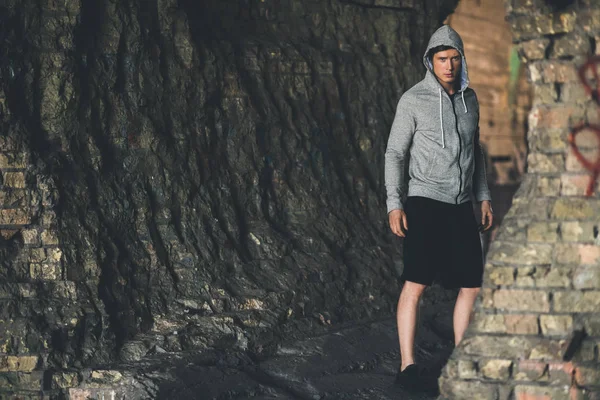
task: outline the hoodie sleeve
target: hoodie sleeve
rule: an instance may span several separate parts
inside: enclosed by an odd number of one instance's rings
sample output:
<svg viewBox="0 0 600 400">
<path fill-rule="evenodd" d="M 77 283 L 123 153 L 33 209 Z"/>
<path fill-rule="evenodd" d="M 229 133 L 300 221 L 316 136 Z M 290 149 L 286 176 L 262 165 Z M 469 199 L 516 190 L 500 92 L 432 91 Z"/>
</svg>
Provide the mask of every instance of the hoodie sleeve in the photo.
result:
<svg viewBox="0 0 600 400">
<path fill-rule="evenodd" d="M 475 165 L 473 183 L 473 189 L 476 200 L 480 202 L 487 200 L 491 201 L 491 195 L 488 187 L 486 170 L 485 165 L 485 160 L 482 148 L 480 144 L 480 132 L 478 126 L 476 136 L 475 134 L 474 151 Z"/>
<path fill-rule="evenodd" d="M 403 96 L 398 103 L 394 120 L 392 125 L 385 156 L 385 182 L 387 194 L 387 212 L 397 209 L 403 209 L 402 200 L 405 198 L 407 182 L 405 182 L 405 162 L 408 158 L 408 153 L 415 129 L 415 120 L 407 104 L 405 96 Z"/>
</svg>

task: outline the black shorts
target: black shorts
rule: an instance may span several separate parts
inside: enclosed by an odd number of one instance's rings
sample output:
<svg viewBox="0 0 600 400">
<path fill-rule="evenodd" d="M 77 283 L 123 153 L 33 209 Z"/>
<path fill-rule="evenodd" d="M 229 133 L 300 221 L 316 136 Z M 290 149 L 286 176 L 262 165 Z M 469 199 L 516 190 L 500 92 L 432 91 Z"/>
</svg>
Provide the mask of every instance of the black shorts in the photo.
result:
<svg viewBox="0 0 600 400">
<path fill-rule="evenodd" d="M 471 202 L 456 205 L 446 203 L 423 197 L 408 197 L 404 208 L 407 216 L 408 228 L 404 242 L 404 268 L 402 276 L 402 281 L 410 281 L 430 286 L 434 281 L 439 283 L 446 288 L 470 288 L 481 287 L 483 274 L 483 261 L 480 237 Z"/>
</svg>

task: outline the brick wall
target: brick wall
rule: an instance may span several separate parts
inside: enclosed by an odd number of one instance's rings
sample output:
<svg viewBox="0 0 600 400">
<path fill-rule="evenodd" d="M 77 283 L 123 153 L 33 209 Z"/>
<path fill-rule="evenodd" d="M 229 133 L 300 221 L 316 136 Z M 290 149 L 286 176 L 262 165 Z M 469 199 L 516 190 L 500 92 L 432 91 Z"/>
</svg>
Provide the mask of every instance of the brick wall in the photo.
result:
<svg viewBox="0 0 600 400">
<path fill-rule="evenodd" d="M 512 185 L 519 182 L 523 174 L 522 167 L 526 150 L 526 124 L 527 114 L 531 108 L 531 89 L 521 64 L 512 63 L 515 72 L 511 71 L 511 60 L 513 49 L 510 25 L 504 16 L 504 5 L 502 1 L 492 0 L 461 0 L 455 12 L 448 17 L 447 23 L 459 32 L 464 42 L 465 52 L 468 62 L 470 85 L 477 93 L 480 107 L 480 139 L 488 156 L 488 175 L 490 182 L 496 185 Z"/>
<path fill-rule="evenodd" d="M 483 291 L 477 304 L 473 321 L 463 342 L 454 352 L 440 379 L 442 397 L 454 399 L 600 399 L 600 366 L 598 355 L 600 340 L 600 193 L 597 187 L 591 197 L 583 196 L 590 176 L 574 156 L 567 139 L 569 131 L 579 123 L 598 123 L 599 107 L 585 92 L 576 71 L 595 51 L 600 31 L 600 3 L 596 1 L 580 1 L 559 9 L 541 0 L 508 0 L 506 4 L 508 19 L 523 59 L 528 63 L 529 77 L 534 89 L 534 104 L 529 116 L 528 146 L 528 171 L 487 258 Z M 594 135 L 586 133 L 577 136 L 576 145 L 591 159 L 597 156 L 599 145 Z M 577 331 L 584 331 L 587 335 L 567 361 L 564 356 Z"/>
<path fill-rule="evenodd" d="M 56 395 L 61 385 L 77 383 L 77 379 L 68 383 L 53 379 L 50 371 L 65 361 L 56 351 L 57 347 L 70 347 L 67 343 L 75 334 L 82 315 L 82 304 L 77 305 L 77 291 L 75 283 L 68 278 L 68 273 L 64 270 L 63 255 L 58 236 L 55 207 L 58 200 L 58 194 L 52 179 L 40 173 L 32 162 L 27 138 L 20 137 L 15 128 L 15 118 L 11 115 L 6 92 L 0 90 L 0 211 L 0 399 L 31 399 Z M 51 95 L 57 91 L 50 79 L 40 79 L 46 84 L 40 100 L 43 113 L 42 122 L 44 129 L 52 130 L 52 120 L 60 110 L 53 109 Z M 56 60 L 51 53 L 45 52 L 42 39 L 37 53 L 42 61 Z M 54 18 L 56 10 L 48 3 L 44 9 L 43 18 Z M 4 82 L 11 80 L 11 75 L 7 73 L 2 76 Z"/>
</svg>

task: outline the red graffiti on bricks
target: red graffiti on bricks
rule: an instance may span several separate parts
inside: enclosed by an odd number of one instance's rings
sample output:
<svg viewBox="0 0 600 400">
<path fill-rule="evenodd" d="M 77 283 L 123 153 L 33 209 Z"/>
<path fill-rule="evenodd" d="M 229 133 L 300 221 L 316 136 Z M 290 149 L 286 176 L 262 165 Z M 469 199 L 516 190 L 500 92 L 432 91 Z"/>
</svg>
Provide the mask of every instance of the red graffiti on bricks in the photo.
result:
<svg viewBox="0 0 600 400">
<path fill-rule="evenodd" d="M 581 152 L 576 143 L 576 135 L 584 131 L 589 131 L 595 133 L 597 137 L 599 146 L 600 146 L 600 126 L 586 123 L 582 123 L 575 127 L 570 133 L 568 137 L 568 141 L 576 157 L 585 168 L 592 173 L 589 183 L 586 189 L 585 195 L 589 197 L 593 194 L 597 178 L 600 176 L 600 150 L 595 161 L 593 162 L 587 159 Z M 597 104 L 600 108 L 600 83 L 598 73 L 598 68 L 600 65 L 600 56 L 593 56 L 578 70 L 579 77 L 583 85 L 586 92 Z M 591 81 L 587 79 L 586 74 L 590 71 L 593 78 Z M 594 82 L 596 86 L 593 88 L 590 82 Z"/>
</svg>

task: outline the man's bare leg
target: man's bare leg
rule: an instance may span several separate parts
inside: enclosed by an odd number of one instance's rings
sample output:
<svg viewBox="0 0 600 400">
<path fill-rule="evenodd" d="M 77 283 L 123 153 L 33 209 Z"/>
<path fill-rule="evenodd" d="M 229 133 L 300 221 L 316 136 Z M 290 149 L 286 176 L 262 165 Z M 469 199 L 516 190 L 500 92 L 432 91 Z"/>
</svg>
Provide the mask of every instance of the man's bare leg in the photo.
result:
<svg viewBox="0 0 600 400">
<path fill-rule="evenodd" d="M 455 344 L 457 347 L 463 337 L 469 323 L 474 303 L 481 288 L 461 288 L 456 301 L 453 317 L 453 323 L 455 340 Z"/>
<path fill-rule="evenodd" d="M 414 363 L 414 344 L 419 300 L 426 286 L 424 285 L 408 281 L 406 281 L 401 292 L 397 308 L 397 322 L 399 339 L 401 356 L 401 370 L 403 370 L 409 365 Z"/>
</svg>

